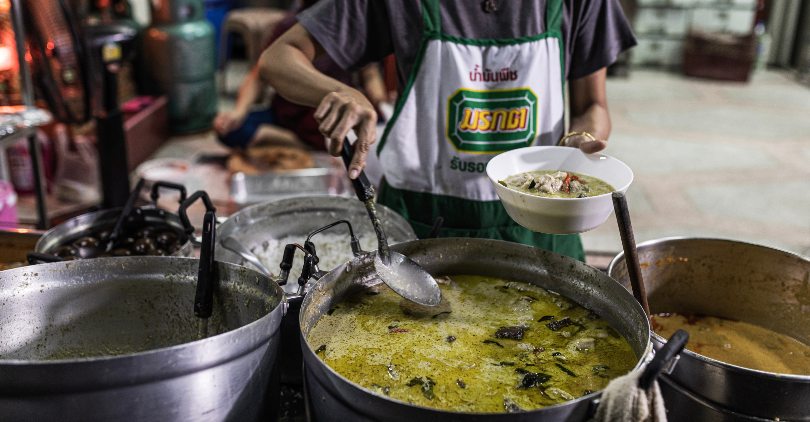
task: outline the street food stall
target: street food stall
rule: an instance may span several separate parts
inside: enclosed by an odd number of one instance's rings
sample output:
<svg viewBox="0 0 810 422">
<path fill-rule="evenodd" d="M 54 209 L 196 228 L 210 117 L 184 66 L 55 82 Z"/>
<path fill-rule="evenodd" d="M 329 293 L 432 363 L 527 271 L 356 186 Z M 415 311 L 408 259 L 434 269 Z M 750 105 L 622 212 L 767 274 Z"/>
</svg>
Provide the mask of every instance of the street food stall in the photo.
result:
<svg viewBox="0 0 810 422">
<path fill-rule="evenodd" d="M 55 217 L 47 212 L 48 188 L 34 134 L 37 128 L 65 118 L 53 110 L 59 99 L 36 103 L 32 93 L 15 113 L 39 116 L 7 121 L 5 139 L 29 139 L 36 182 L 37 227 L 6 227 L 0 234 L 0 421 L 414 421 L 717 421 L 810 420 L 810 259 L 799 254 L 747 241 L 707 236 L 661 237 L 636 244 L 631 210 L 643 201 L 629 194 L 637 184 L 651 185 L 590 132 L 571 131 L 550 143 L 538 125 L 548 123 L 535 106 L 549 94 L 524 87 L 485 91 L 447 86 L 435 88 L 448 96 L 443 146 L 357 166 L 368 150 L 362 127 L 319 150 L 264 143 L 225 150 L 220 146 L 129 161 L 117 85 L 138 25 L 121 23 L 88 29 L 102 60 L 82 72 L 107 78 L 102 103 L 86 113 L 96 125 L 99 167 L 96 204 Z M 210 74 L 183 88 L 196 70 L 180 54 L 213 43 L 198 0 L 153 3 L 157 18 L 146 49 L 159 51 L 161 63 L 178 63 L 163 75 L 151 71 L 173 94 L 162 100 L 183 135 L 200 125 L 210 125 L 212 105 L 177 100 L 198 93 L 206 99 L 214 95 Z M 553 245 L 612 224 L 622 251 L 613 251 L 609 265 L 596 266 L 590 254 L 578 260 Z M 494 60 L 524 42 L 555 48 L 556 30 L 528 39 L 476 43 L 434 30 L 420 52 L 428 63 L 444 56 L 424 52 L 442 42 L 485 50 L 481 57 Z M 399 173 L 418 172 L 420 180 L 404 182 L 436 188 L 409 197 L 443 196 L 439 202 L 417 201 L 434 220 L 417 222 L 416 211 L 385 200 Z M 510 228 L 480 237 L 460 223 L 475 218 L 457 193 L 483 192 L 478 205 L 502 210 Z M 519 72 L 476 67 L 468 72 L 473 83 L 516 83 Z M 411 112 L 425 115 L 407 99 L 411 84 L 392 111 L 392 122 Z M 553 240 L 549 248 L 505 236 L 512 229 Z M 384 145 L 390 132 L 421 139 L 427 132 L 417 125 L 412 133 L 378 122 Z M 441 22 L 440 2 L 424 1 L 426 23 Z M 319 119 L 332 108 L 353 109 L 333 92 Z M 502 2 L 483 1 L 482 13 L 498 13 Z M 17 34 L 36 17 L 16 15 Z M 58 63 L 58 51 L 37 63 Z M 26 67 L 24 42 L 19 41 L 20 62 Z M 217 52 L 203 51 L 194 59 L 213 58 Z M 12 1 L 12 12 L 21 13 L 20 1 Z M 182 28 L 206 28 L 183 36 Z M 455 158 L 440 162 L 446 149 Z M 551 107 L 563 117 L 562 102 Z"/>
</svg>

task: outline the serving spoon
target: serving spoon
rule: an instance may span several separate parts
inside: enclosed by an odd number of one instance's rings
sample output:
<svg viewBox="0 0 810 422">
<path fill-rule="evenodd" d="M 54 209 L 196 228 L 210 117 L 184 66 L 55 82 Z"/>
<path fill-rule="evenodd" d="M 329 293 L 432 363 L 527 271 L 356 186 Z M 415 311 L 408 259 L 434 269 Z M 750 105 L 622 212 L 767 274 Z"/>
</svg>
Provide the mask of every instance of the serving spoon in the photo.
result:
<svg viewBox="0 0 810 422">
<path fill-rule="evenodd" d="M 272 274 L 266 266 L 249 250 L 241 243 L 233 237 L 227 237 L 222 242 L 222 247 L 238 255 L 251 264 L 264 274 L 272 278 Z"/>
<path fill-rule="evenodd" d="M 358 177 L 351 181 L 358 199 L 364 203 L 377 237 L 378 243 L 378 250 L 374 260 L 375 272 L 382 281 L 395 292 L 404 298 L 421 305 L 430 306 L 438 305 L 441 301 L 441 293 L 438 284 L 430 274 L 415 262 L 404 255 L 390 250 L 385 233 L 376 212 L 374 202 L 375 190 L 362 170 Z M 344 139 L 342 151 L 342 158 L 348 171 L 352 159 L 353 152 L 348 139 Z"/>
</svg>

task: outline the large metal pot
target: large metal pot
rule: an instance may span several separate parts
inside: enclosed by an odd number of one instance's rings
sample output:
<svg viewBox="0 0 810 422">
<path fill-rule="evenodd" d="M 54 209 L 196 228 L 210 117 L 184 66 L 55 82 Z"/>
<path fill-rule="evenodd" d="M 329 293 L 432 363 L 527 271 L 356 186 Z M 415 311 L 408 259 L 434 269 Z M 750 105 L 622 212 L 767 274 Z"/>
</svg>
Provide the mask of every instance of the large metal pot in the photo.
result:
<svg viewBox="0 0 810 422">
<path fill-rule="evenodd" d="M 651 312 L 671 312 L 708 315 L 753 323 L 810 344 L 810 261 L 794 254 L 772 248 L 731 240 L 699 238 L 667 238 L 641 243 L 637 247 Z M 778 374 L 744 368 L 705 357 L 687 350 L 681 356 L 680 362 L 669 378 L 671 386 L 663 389 L 680 395 L 684 391 L 697 398 L 693 403 L 703 402 L 716 410 L 714 420 L 733 420 L 744 416 L 788 420 L 810 420 L 810 374 L 803 376 Z M 618 254 L 608 268 L 609 275 L 629 287 L 629 280 L 623 254 Z M 660 336 L 652 334 L 657 348 L 663 340 Z M 676 406 L 668 409 L 677 416 L 681 408 Z"/>
<path fill-rule="evenodd" d="M 285 308 L 283 293 L 275 283 L 257 272 L 231 264 L 219 263 L 214 312 L 208 325 L 209 337 L 199 339 L 199 321 L 192 313 L 199 260 L 184 258 L 149 257 L 119 257 L 44 264 L 0 272 L 0 419 L 7 421 L 29 420 L 104 421 L 270 420 L 269 394 L 271 374 L 279 342 L 279 327 Z"/>
<path fill-rule="evenodd" d="M 219 242 L 229 237 L 233 237 L 261 259 L 269 254 L 269 248 L 285 246 L 273 242 L 290 236 L 300 237 L 297 241 L 302 244 L 309 232 L 341 219 L 348 220 L 357 235 L 367 234 L 376 239 L 374 229 L 368 217 L 363 203 L 354 198 L 331 196 L 312 196 L 291 198 L 250 206 L 232 215 L 217 228 Z M 391 243 L 415 240 L 416 236 L 407 221 L 395 212 L 384 206 L 377 204 L 377 213 Z M 241 265 L 251 265 L 236 254 L 218 245 L 216 259 Z M 345 235 L 345 251 L 349 252 L 349 238 L 347 228 L 341 225 L 334 228 L 329 232 Z M 279 271 L 280 258 L 278 262 L 261 262 L 272 271 Z M 332 268 L 321 268 L 328 271 Z"/>
<path fill-rule="evenodd" d="M 302 244 L 309 232 L 339 220 L 348 220 L 358 237 L 365 234 L 376 240 L 375 232 L 362 202 L 354 198 L 330 196 L 312 196 L 291 198 L 250 206 L 230 216 L 218 229 L 218 242 L 232 236 L 257 256 L 268 269 L 278 275 L 280 262 L 267 262 L 266 257 L 274 255 L 271 248 L 285 248 L 277 241 L 294 235 L 296 242 Z M 282 382 L 299 385 L 302 381 L 302 354 L 299 344 L 298 313 L 304 297 L 297 293 L 298 285 L 292 277 L 284 288 L 289 304 L 288 315 L 282 323 L 282 350 L 281 354 Z M 405 219 L 395 212 L 384 206 L 377 204 L 377 212 L 390 243 L 417 239 L 416 235 Z M 243 265 L 250 265 L 243 259 L 219 244 L 217 248 L 216 256 L 218 260 Z M 349 232 L 344 224 L 333 228 L 328 232 L 345 235 L 345 252 L 350 256 Z M 300 268 L 304 263 L 300 258 L 293 265 Z M 320 268 L 327 271 L 333 268 Z"/>
<path fill-rule="evenodd" d="M 638 372 L 641 361 L 651 350 L 649 323 L 641 307 L 631 294 L 603 273 L 578 261 L 528 246 L 495 240 L 460 238 L 444 238 L 408 242 L 395 245 L 391 249 L 407 255 L 434 275 L 471 274 L 500 277 L 531 283 L 557 292 L 596 312 L 629 341 L 639 361 L 634 370 Z M 556 406 L 523 413 L 486 414 L 458 413 L 415 406 L 395 400 L 358 386 L 335 372 L 321 361 L 314 352 L 317 346 L 308 344 L 306 339 L 313 326 L 330 308 L 340 301 L 350 287 L 357 284 L 374 283 L 373 266 L 368 255 L 336 268 L 318 281 L 305 298 L 300 313 L 301 339 L 305 365 L 305 379 L 312 412 L 317 420 L 375 420 L 398 421 L 431 420 L 479 420 L 506 421 L 549 420 L 585 420 L 593 409 L 600 391 Z"/>
</svg>

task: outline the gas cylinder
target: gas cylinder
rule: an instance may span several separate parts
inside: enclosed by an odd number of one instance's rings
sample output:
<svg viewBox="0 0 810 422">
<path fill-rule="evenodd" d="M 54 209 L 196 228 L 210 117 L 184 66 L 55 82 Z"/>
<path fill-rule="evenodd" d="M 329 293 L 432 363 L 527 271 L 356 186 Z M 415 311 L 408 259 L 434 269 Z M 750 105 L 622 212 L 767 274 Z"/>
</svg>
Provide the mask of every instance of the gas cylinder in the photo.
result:
<svg viewBox="0 0 810 422">
<path fill-rule="evenodd" d="M 216 45 L 213 26 L 205 19 L 205 10 L 202 0 L 151 0 L 152 22 L 143 35 L 142 54 L 148 76 L 160 92 L 168 95 L 168 110 L 171 132 L 178 134 L 196 132 L 210 128 L 217 109 L 217 94 L 215 78 L 216 64 Z"/>
</svg>

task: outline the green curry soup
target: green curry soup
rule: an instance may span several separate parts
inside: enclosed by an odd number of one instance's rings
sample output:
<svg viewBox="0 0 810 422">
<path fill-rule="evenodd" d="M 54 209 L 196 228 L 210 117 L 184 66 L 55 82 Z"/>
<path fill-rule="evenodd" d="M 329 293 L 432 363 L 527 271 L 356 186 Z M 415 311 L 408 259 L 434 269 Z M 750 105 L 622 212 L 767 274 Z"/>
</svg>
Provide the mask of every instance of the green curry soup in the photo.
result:
<svg viewBox="0 0 810 422">
<path fill-rule="evenodd" d="M 579 173 L 553 170 L 538 170 L 511 175 L 498 183 L 502 185 L 515 190 L 532 195 L 555 198 L 581 198 L 600 195 L 613 192 L 615 190 L 612 186 L 600 179 Z"/>
<path fill-rule="evenodd" d="M 308 343 L 326 364 L 351 381 L 394 399 L 422 406 L 464 412 L 510 412 L 536 409 L 564 402 L 604 388 L 610 380 L 631 370 L 638 361 L 629 343 L 596 314 L 557 294 L 530 284 L 488 277 L 459 275 L 441 279 L 442 303 L 434 308 L 427 308 L 407 302 L 385 286 L 380 286 L 378 292 L 361 292 L 348 298 L 328 311 L 309 332 Z"/>
</svg>

